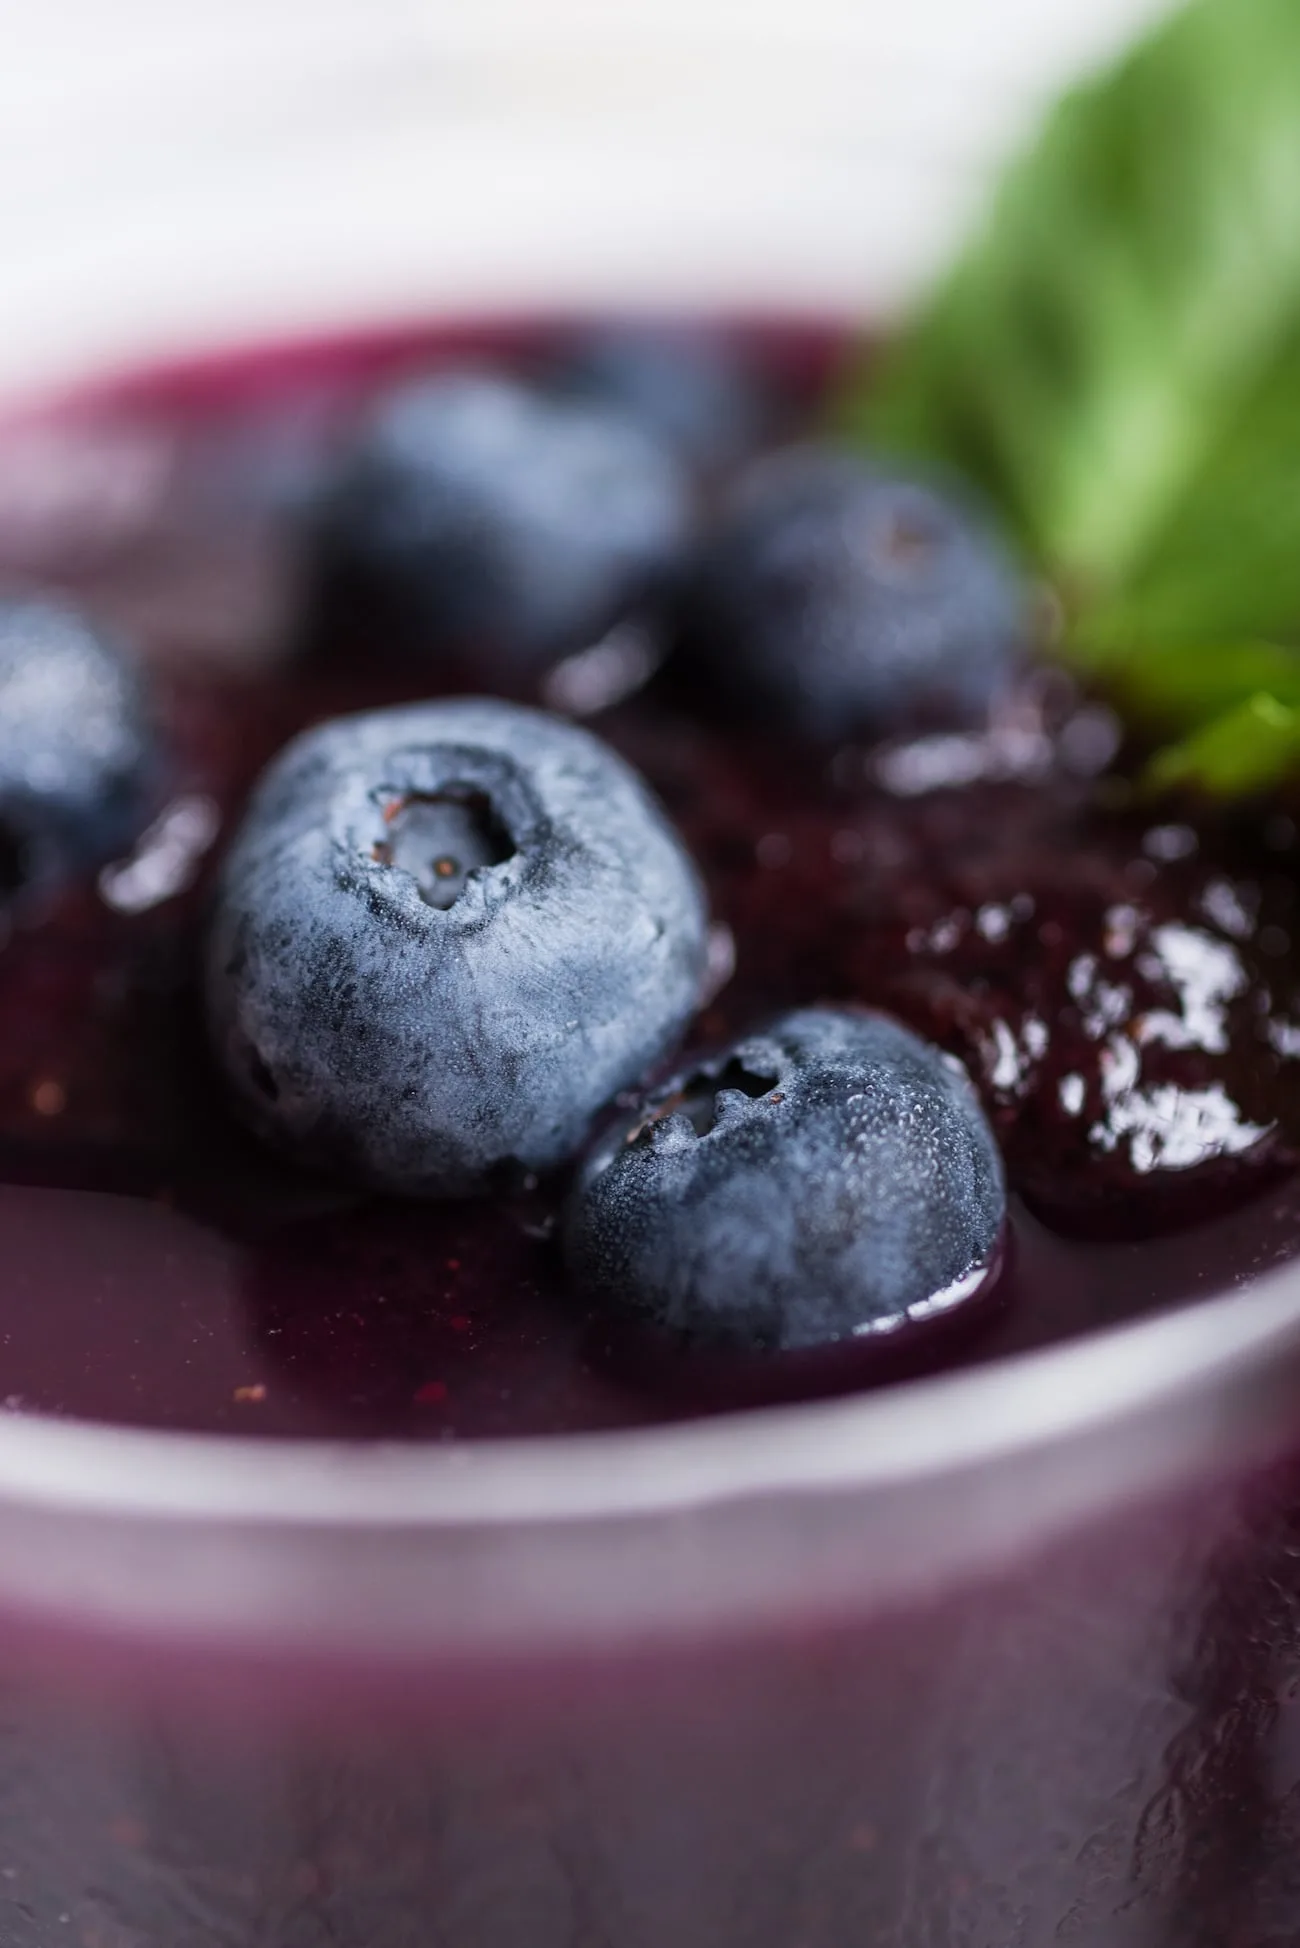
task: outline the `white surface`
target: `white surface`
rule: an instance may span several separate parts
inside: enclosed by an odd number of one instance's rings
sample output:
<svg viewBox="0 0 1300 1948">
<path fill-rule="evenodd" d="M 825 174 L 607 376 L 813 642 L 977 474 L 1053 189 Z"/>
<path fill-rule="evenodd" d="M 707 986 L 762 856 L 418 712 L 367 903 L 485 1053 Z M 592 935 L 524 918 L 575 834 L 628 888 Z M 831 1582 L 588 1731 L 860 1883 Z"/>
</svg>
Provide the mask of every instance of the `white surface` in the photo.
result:
<svg viewBox="0 0 1300 1948">
<path fill-rule="evenodd" d="M 1112 48 L 1163 0 L 604 0 L 162 0 L 0 0 L 0 386 L 10 390 L 171 346 L 438 305 L 643 297 L 887 308 L 930 271 L 978 199 L 992 165 L 1020 137 L 1061 79 Z"/>
</svg>

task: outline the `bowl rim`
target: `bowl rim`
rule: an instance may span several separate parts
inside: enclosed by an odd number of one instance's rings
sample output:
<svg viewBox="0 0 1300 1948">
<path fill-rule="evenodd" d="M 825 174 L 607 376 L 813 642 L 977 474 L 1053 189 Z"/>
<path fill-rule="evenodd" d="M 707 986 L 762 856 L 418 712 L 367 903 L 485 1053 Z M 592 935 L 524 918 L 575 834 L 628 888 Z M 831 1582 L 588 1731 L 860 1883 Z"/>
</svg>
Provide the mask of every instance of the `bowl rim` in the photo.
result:
<svg viewBox="0 0 1300 1948">
<path fill-rule="evenodd" d="M 859 1394 L 630 1429 L 438 1444 L 282 1439 L 141 1429 L 13 1412 L 0 1416 L 0 1505 L 144 1521 L 236 1524 L 241 1527 L 359 1530 L 487 1528 L 657 1516 L 776 1494 L 844 1491 L 878 1495 L 1139 1424 L 1144 1415 L 1223 1397 L 1224 1412 L 1212 1424 L 1225 1441 L 1259 1432 L 1254 1388 L 1300 1352 L 1300 1266 L 1299 1260 L 1263 1274 L 1250 1285 L 1049 1346 Z M 1189 1427 L 1202 1440 L 1207 1422 L 1189 1414 Z"/>
</svg>

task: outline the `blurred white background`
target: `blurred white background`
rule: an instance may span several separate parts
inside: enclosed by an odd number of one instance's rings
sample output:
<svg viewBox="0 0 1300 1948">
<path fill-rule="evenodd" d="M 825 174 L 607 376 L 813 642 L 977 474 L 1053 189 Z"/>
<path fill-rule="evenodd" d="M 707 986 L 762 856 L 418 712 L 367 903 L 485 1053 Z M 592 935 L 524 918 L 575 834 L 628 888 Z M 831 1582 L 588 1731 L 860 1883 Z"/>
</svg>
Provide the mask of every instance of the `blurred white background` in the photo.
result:
<svg viewBox="0 0 1300 1948">
<path fill-rule="evenodd" d="M 1064 79 L 1108 51 L 1169 0 L 222 0 L 206 7 L 173 0 L 0 0 L 0 388 L 50 382 L 93 365 L 255 332 L 445 306 L 644 298 L 887 310 L 932 269 L 977 202 L 990 171 Z"/>
</svg>

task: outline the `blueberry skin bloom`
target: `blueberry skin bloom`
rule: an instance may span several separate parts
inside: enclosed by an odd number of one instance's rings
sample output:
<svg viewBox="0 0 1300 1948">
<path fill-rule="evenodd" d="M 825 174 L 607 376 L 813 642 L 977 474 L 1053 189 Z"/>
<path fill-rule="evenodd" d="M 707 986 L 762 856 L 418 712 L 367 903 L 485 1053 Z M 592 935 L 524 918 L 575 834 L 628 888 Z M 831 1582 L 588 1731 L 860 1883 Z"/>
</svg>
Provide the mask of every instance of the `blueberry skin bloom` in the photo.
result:
<svg viewBox="0 0 1300 1948">
<path fill-rule="evenodd" d="M 628 324 L 593 329 L 576 338 L 556 371 L 556 384 L 570 394 L 616 403 L 680 455 L 694 471 L 711 475 L 743 458 L 756 445 L 773 410 L 749 362 L 717 334 L 681 325 L 643 326 Z"/>
<path fill-rule="evenodd" d="M 690 652 L 724 696 L 754 716 L 773 718 L 820 739 L 891 729 L 916 718 L 957 724 L 979 721 L 1006 684 L 1024 639 L 1027 608 L 1024 590 L 1001 545 L 972 508 L 954 494 L 846 450 L 809 444 L 760 460 L 741 478 L 700 553 L 685 604 L 685 634 Z"/>
<path fill-rule="evenodd" d="M 489 700 L 450 700 L 339 719 L 297 737 L 264 773 L 225 865 L 208 940 L 206 994 L 213 1043 L 244 1113 L 259 1131 L 302 1156 L 401 1195 L 470 1194 L 506 1163 L 543 1171 L 571 1156 L 599 1108 L 664 1054 L 696 1007 L 706 960 L 706 903 L 692 863 L 636 773 L 590 734 L 533 710 Z"/>
<path fill-rule="evenodd" d="M 316 541 L 320 572 L 380 597 L 421 649 L 473 659 L 507 674 L 534 671 L 599 639 L 617 621 L 656 598 L 679 565 L 691 511 L 681 465 L 635 419 L 609 402 L 555 396 L 491 372 L 461 370 L 418 379 L 388 391 L 359 429 L 322 509 Z"/>
<path fill-rule="evenodd" d="M 53 881 L 81 865 L 105 858 L 134 835 L 145 809 L 155 754 L 139 679 L 119 647 L 70 606 L 44 597 L 26 596 L 0 600 L 0 899 Z"/>
<path fill-rule="evenodd" d="M 976 1293 L 993 1259 L 1006 1211 L 1000 1154 L 968 1080 L 953 1060 L 886 1017 L 813 1008 L 790 1014 L 659 1092 L 644 1120 L 611 1133 L 586 1164 L 566 1212 L 566 1253 L 577 1287 L 611 1316 L 654 1328 L 703 1348 L 768 1353 L 807 1350 L 878 1335 L 951 1311 Z"/>
</svg>

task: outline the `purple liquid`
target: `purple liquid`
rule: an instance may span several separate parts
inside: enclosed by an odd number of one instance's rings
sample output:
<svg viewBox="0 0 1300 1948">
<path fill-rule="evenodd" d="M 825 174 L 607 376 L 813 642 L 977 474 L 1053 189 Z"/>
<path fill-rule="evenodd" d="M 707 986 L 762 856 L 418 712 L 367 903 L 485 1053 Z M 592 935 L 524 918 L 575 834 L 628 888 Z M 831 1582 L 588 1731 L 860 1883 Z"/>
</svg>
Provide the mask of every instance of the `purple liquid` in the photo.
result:
<svg viewBox="0 0 1300 1948">
<path fill-rule="evenodd" d="M 461 674 L 353 653 L 346 638 L 306 662 L 289 658 L 297 591 L 292 514 L 350 404 L 381 374 L 466 347 L 540 360 L 543 337 L 486 327 L 453 334 L 290 348 L 132 380 L 0 433 L 0 570 L 69 586 L 145 643 L 170 756 L 160 827 L 135 856 L 20 924 L 0 952 L 0 1393 L 7 1408 L 198 1431 L 434 1439 L 619 1427 L 745 1403 L 755 1376 L 701 1394 L 610 1358 L 599 1327 L 569 1300 L 553 1235 L 558 1187 L 539 1185 L 489 1205 L 405 1207 L 380 1204 L 271 1160 L 230 1122 L 206 1062 L 191 980 L 207 875 L 250 781 L 297 727 L 345 710 L 473 685 Z M 1111 726 L 1059 681 L 1036 676 L 986 738 L 815 754 L 715 725 L 663 681 L 592 721 L 652 779 L 701 864 L 738 964 L 701 1023 L 707 1041 L 796 1002 L 853 999 L 896 1010 L 970 1061 L 998 1122 L 1016 1195 L 1007 1262 L 990 1300 L 962 1320 L 796 1376 L 797 1391 L 836 1391 L 1043 1344 L 1249 1279 L 1300 1243 L 1300 1189 L 1291 1171 L 1294 826 L 1276 814 L 1262 832 L 1098 809 L 1093 784 Z M 749 332 L 792 425 L 811 413 L 841 350 L 834 332 Z"/>
</svg>

